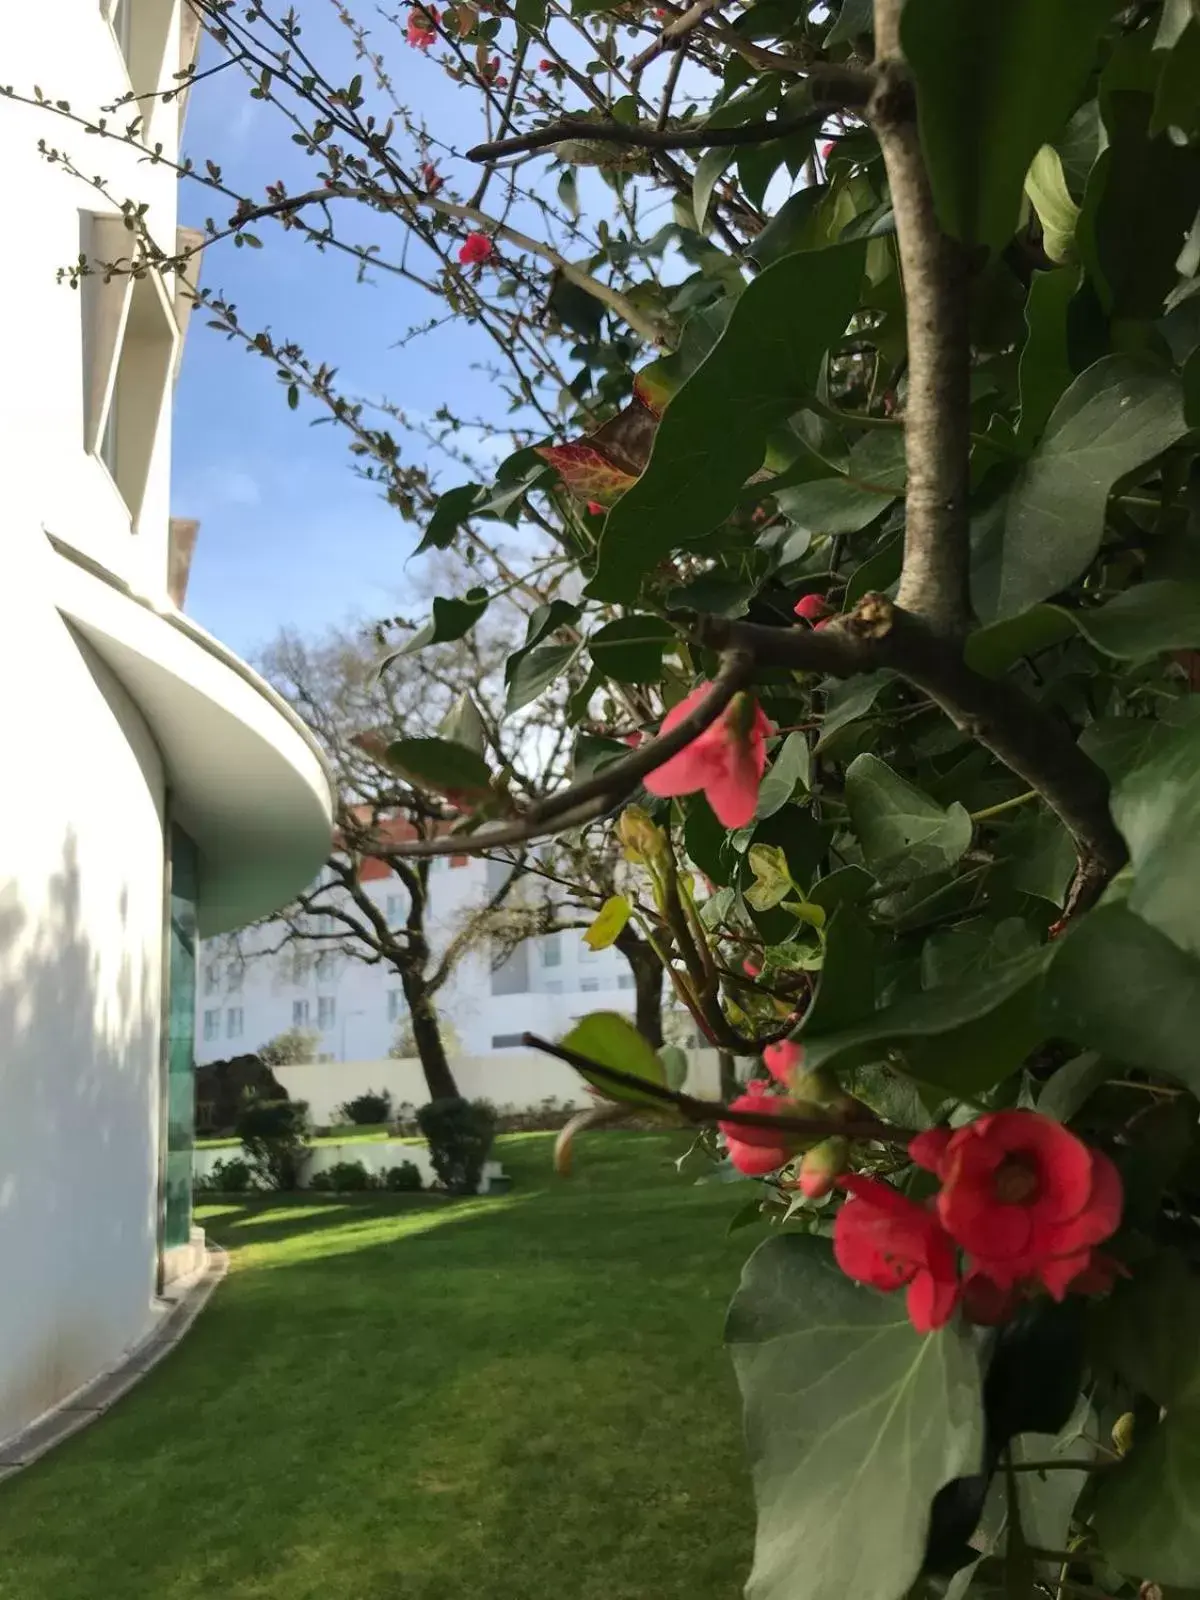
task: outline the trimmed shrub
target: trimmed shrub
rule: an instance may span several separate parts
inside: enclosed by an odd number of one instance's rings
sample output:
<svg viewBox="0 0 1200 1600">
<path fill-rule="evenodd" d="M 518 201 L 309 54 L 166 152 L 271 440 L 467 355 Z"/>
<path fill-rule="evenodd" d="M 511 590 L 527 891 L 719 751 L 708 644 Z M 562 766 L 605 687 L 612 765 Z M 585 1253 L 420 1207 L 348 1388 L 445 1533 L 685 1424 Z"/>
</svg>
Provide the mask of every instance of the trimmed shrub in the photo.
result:
<svg viewBox="0 0 1200 1600">
<path fill-rule="evenodd" d="M 390 1092 L 369 1090 L 341 1104 L 337 1109 L 343 1121 L 360 1125 L 376 1125 L 386 1123 L 392 1115 L 392 1098 Z"/>
<path fill-rule="evenodd" d="M 477 1194 L 482 1171 L 495 1135 L 495 1110 L 488 1102 L 452 1097 L 434 1100 L 419 1109 L 417 1117 L 420 1130 L 428 1145 L 435 1170 L 442 1185 L 450 1194 Z"/>
<path fill-rule="evenodd" d="M 309 1153 L 308 1135 L 308 1103 L 304 1101 L 251 1100 L 239 1111 L 235 1130 L 255 1175 L 264 1187 L 281 1191 L 295 1189 Z"/>
<path fill-rule="evenodd" d="M 397 1165 L 389 1168 L 382 1175 L 383 1187 L 387 1190 L 397 1192 L 418 1192 L 424 1187 L 422 1175 L 418 1166 L 411 1161 L 406 1160 Z"/>
<path fill-rule="evenodd" d="M 217 1159 L 207 1175 L 194 1179 L 194 1189 L 198 1194 L 239 1194 L 248 1192 L 254 1188 L 255 1173 L 249 1162 L 239 1156 L 226 1159 Z"/>
<path fill-rule="evenodd" d="M 313 1190 L 331 1192 L 360 1192 L 378 1187 L 377 1181 L 360 1160 L 338 1162 L 312 1176 L 308 1187 Z"/>
</svg>

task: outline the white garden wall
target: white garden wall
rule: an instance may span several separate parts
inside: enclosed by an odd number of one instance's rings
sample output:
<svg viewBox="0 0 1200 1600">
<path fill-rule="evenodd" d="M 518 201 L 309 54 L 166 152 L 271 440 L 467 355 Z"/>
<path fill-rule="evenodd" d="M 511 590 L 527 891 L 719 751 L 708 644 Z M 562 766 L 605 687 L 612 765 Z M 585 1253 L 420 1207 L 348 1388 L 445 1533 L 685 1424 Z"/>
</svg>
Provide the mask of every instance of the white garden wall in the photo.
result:
<svg viewBox="0 0 1200 1600">
<path fill-rule="evenodd" d="M 484 1098 L 501 1108 L 536 1109 L 546 1098 L 581 1107 L 594 1103 L 577 1073 L 563 1063 L 535 1051 L 513 1050 L 458 1058 L 451 1063 L 460 1091 L 467 1099 Z M 385 1060 L 316 1063 L 274 1069 L 291 1098 L 307 1100 L 314 1125 L 329 1125 L 341 1120 L 338 1108 L 344 1102 L 370 1090 L 390 1092 L 396 1104 L 423 1105 L 429 1098 L 420 1064 L 415 1060 Z M 718 1098 L 719 1078 L 716 1051 L 689 1051 L 690 1072 L 684 1088 L 699 1097 Z"/>
</svg>

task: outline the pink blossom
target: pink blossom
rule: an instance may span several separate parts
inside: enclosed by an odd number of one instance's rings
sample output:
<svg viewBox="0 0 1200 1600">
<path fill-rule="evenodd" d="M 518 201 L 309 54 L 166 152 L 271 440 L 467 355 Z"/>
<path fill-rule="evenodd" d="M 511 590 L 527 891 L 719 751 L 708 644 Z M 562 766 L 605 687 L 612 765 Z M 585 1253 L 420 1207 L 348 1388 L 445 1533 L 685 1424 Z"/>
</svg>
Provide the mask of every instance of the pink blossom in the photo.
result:
<svg viewBox="0 0 1200 1600">
<path fill-rule="evenodd" d="M 494 252 L 494 245 L 487 235 L 480 232 L 470 232 L 458 253 L 458 261 L 464 265 L 480 264 L 487 261 Z"/>
<path fill-rule="evenodd" d="M 552 72 L 555 69 L 556 63 L 550 59 L 544 58 L 538 62 L 538 70 L 544 73 Z"/>
<path fill-rule="evenodd" d="M 750 1176 L 763 1176 L 781 1167 L 790 1159 L 796 1148 L 795 1137 L 786 1129 L 776 1130 L 723 1121 L 717 1124 L 725 1138 L 731 1162 L 741 1172 Z M 788 1113 L 791 1109 L 788 1100 L 772 1095 L 763 1080 L 754 1080 L 747 1085 L 746 1092 L 730 1103 L 729 1110 L 775 1116 Z"/>
<path fill-rule="evenodd" d="M 782 1040 L 765 1048 L 762 1053 L 764 1063 L 771 1075 L 776 1081 L 784 1084 L 788 1083 L 804 1055 L 803 1046 L 792 1040 Z"/>
<path fill-rule="evenodd" d="M 586 504 L 586 509 L 589 514 L 594 515 L 605 515 L 605 507 L 600 503 L 594 500 L 588 500 Z"/>
<path fill-rule="evenodd" d="M 761 966 L 749 958 L 746 958 L 742 964 L 742 969 L 744 973 L 748 978 L 755 979 L 759 977 L 761 973 Z"/>
<path fill-rule="evenodd" d="M 794 614 L 803 620 L 815 625 L 822 619 L 832 615 L 832 608 L 824 596 L 817 592 L 803 595 L 793 608 Z"/>
<path fill-rule="evenodd" d="M 406 39 L 409 45 L 426 51 L 437 37 L 436 27 L 441 17 L 436 7 L 431 5 L 413 8 L 409 13 L 406 28 Z"/>
<path fill-rule="evenodd" d="M 634 730 L 623 736 L 622 742 L 631 748 L 636 749 L 641 745 L 645 737 L 642 731 L 638 730 Z"/>
<path fill-rule="evenodd" d="M 684 749 L 645 776 L 645 788 L 659 797 L 672 797 L 702 791 L 718 820 L 728 829 L 744 827 L 753 820 L 766 761 L 765 738 L 774 730 L 753 696 L 739 693 L 716 719 Z M 707 696 L 713 685 L 705 682 L 667 713 L 660 730 L 670 732 Z"/>
</svg>

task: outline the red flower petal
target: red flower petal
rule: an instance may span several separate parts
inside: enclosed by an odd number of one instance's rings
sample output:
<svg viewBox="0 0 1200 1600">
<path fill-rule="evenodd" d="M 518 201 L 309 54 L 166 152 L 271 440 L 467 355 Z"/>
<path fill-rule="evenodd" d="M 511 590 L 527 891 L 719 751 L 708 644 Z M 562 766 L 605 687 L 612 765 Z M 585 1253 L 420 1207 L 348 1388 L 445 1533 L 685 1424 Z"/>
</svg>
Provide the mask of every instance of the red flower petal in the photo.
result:
<svg viewBox="0 0 1200 1600">
<path fill-rule="evenodd" d="M 911 1159 L 919 1166 L 939 1176 L 947 1147 L 952 1137 L 951 1130 L 944 1128 L 934 1128 L 917 1135 L 909 1144 L 908 1151 Z"/>
</svg>

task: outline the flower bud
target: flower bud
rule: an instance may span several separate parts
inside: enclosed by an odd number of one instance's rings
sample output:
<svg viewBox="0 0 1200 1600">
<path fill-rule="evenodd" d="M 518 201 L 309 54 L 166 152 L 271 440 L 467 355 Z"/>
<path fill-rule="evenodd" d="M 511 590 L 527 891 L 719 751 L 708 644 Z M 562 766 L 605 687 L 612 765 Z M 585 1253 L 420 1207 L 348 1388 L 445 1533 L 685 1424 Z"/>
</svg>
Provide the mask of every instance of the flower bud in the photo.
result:
<svg viewBox="0 0 1200 1600">
<path fill-rule="evenodd" d="M 1124 1457 L 1133 1445 L 1135 1420 L 1132 1412 L 1126 1412 L 1118 1418 L 1112 1428 L 1111 1433 L 1113 1445 L 1119 1456 Z"/>
<path fill-rule="evenodd" d="M 807 1199 L 818 1199 L 829 1193 L 838 1177 L 845 1171 L 848 1163 L 849 1145 L 847 1140 L 839 1136 L 832 1136 L 811 1147 L 803 1156 L 798 1173 L 798 1188 Z"/>
</svg>

